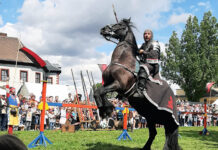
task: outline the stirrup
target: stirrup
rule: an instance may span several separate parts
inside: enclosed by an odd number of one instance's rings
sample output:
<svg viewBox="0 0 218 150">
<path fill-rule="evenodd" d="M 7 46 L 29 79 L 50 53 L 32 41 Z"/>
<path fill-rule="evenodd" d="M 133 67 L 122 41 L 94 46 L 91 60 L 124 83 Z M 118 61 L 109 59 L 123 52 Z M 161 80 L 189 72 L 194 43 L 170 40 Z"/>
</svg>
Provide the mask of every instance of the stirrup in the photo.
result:
<svg viewBox="0 0 218 150">
<path fill-rule="evenodd" d="M 139 89 L 137 89 L 133 95 L 133 97 L 138 98 L 143 98 L 144 96 L 143 91 L 142 91 Z"/>
</svg>

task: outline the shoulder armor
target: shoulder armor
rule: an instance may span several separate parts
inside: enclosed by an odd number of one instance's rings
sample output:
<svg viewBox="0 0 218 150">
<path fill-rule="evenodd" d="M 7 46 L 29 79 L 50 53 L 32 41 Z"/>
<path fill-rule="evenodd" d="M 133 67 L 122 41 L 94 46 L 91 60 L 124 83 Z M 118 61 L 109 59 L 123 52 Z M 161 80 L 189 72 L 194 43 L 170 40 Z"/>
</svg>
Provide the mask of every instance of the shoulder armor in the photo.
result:
<svg viewBox="0 0 218 150">
<path fill-rule="evenodd" d="M 152 42 L 153 50 L 161 51 L 160 50 L 160 45 L 158 41 L 154 41 Z"/>
</svg>

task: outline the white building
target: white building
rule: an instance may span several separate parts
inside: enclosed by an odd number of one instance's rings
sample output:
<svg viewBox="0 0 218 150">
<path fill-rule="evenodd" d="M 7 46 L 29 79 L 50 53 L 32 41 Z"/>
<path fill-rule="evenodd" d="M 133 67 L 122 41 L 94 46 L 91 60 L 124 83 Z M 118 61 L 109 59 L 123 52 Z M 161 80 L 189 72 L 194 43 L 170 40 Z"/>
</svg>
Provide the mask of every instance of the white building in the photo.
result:
<svg viewBox="0 0 218 150">
<path fill-rule="evenodd" d="M 61 68 L 60 66 L 56 64 L 52 64 L 47 61 L 44 60 L 39 56 L 31 50 L 24 46 L 24 45 L 18 38 L 14 37 L 8 37 L 6 33 L 0 33 L 0 87 L 4 87 L 6 85 L 6 81 L 9 77 L 9 86 L 11 87 L 15 87 L 15 88 L 17 92 L 24 83 L 39 86 L 39 84 L 41 85 L 40 81 L 47 79 L 48 83 L 55 86 L 57 88 L 59 84 L 59 76 L 61 72 Z"/>
</svg>

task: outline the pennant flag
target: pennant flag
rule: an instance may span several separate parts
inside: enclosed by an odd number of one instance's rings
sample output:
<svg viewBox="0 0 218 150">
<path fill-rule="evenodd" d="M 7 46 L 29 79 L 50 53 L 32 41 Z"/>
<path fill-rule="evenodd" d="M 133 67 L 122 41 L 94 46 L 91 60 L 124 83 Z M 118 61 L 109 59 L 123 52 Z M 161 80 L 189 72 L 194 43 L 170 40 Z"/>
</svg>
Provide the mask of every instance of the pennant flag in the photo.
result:
<svg viewBox="0 0 218 150">
<path fill-rule="evenodd" d="M 102 73 L 103 73 L 104 69 L 105 71 L 107 67 L 107 64 L 98 64 L 99 67 Z M 104 81 L 102 76 L 102 85 L 104 85 Z"/>
<path fill-rule="evenodd" d="M 103 73 L 103 71 L 107 68 L 107 64 L 98 64 L 99 67 L 102 73 Z"/>
<path fill-rule="evenodd" d="M 209 82 L 211 83 L 207 83 L 206 87 L 207 93 L 209 93 L 211 89 L 211 88 L 215 82 Z"/>
</svg>

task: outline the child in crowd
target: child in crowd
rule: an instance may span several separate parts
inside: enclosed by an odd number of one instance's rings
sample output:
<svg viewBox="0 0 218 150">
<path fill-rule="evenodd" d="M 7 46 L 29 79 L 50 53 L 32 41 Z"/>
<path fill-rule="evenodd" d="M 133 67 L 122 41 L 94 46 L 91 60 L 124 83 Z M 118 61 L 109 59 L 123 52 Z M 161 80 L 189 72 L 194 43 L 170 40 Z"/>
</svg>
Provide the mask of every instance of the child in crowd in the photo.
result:
<svg viewBox="0 0 218 150">
<path fill-rule="evenodd" d="M 49 120 L 49 129 L 52 130 L 56 127 L 54 126 L 56 121 L 56 116 L 55 118 L 54 110 L 51 109 L 48 114 Z"/>
<path fill-rule="evenodd" d="M 26 113 L 26 130 L 30 130 L 31 128 L 32 116 L 31 107 L 29 107 Z"/>
</svg>

